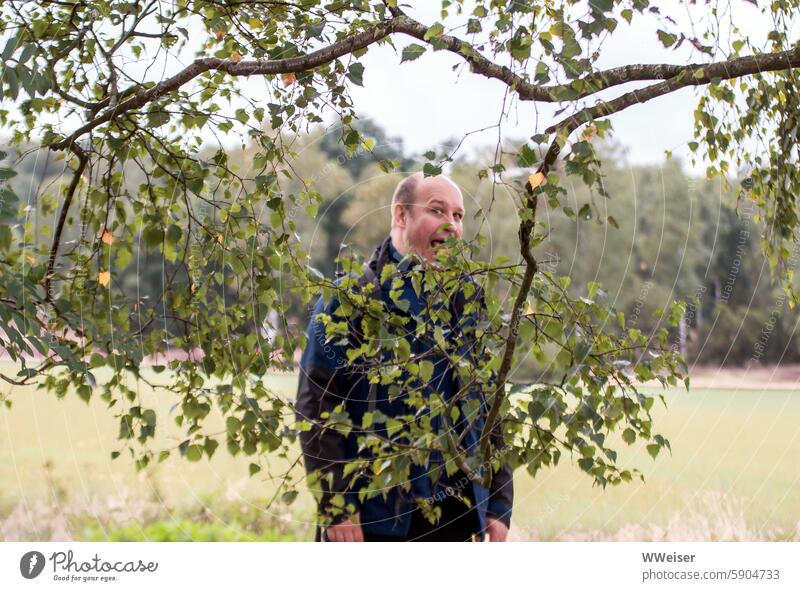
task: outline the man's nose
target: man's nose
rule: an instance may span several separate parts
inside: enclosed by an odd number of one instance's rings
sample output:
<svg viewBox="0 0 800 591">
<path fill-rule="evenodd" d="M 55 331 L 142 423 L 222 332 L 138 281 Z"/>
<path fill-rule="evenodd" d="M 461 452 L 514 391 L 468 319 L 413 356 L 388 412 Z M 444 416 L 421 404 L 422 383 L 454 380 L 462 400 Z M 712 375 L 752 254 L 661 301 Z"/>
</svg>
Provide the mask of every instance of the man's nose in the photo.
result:
<svg viewBox="0 0 800 591">
<path fill-rule="evenodd" d="M 448 233 L 454 235 L 457 239 L 459 236 L 459 228 L 458 223 L 454 218 L 453 214 L 449 214 L 449 220 L 442 225 L 442 230 Z"/>
</svg>

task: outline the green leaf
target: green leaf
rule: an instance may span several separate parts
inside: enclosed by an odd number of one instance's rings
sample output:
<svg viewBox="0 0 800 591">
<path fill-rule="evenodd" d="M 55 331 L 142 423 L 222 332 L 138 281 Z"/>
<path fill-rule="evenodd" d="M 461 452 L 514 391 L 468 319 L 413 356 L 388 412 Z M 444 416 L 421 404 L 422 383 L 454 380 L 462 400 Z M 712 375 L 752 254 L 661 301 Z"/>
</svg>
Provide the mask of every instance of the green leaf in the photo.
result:
<svg viewBox="0 0 800 591">
<path fill-rule="evenodd" d="M 347 78 L 351 80 L 355 84 L 363 87 L 363 79 L 364 67 L 361 63 L 357 62 L 350 65 L 348 69 Z"/>
<path fill-rule="evenodd" d="M 591 0 L 590 4 L 593 12 L 601 14 L 605 12 L 609 12 L 613 9 L 614 0 Z"/>
<path fill-rule="evenodd" d="M 655 460 L 660 451 L 661 447 L 657 444 L 650 444 L 646 447 L 648 454 Z"/>
<path fill-rule="evenodd" d="M 19 42 L 19 38 L 14 36 L 9 38 L 5 46 L 1 56 L 3 62 L 8 62 L 13 54 L 16 50 Z"/>
<path fill-rule="evenodd" d="M 170 115 L 168 112 L 161 110 L 153 110 L 148 113 L 148 126 L 152 128 L 157 128 L 164 125 L 170 121 Z"/>
<path fill-rule="evenodd" d="M 116 259 L 116 266 L 118 270 L 122 270 L 129 265 L 132 259 L 132 253 L 127 247 L 121 246 L 117 252 Z"/>
<path fill-rule="evenodd" d="M 14 69 L 10 67 L 5 67 L 3 77 L 9 87 L 8 94 L 13 100 L 17 100 L 19 93 L 19 84 L 18 79 L 16 73 Z"/>
<path fill-rule="evenodd" d="M 677 36 L 675 35 L 659 29 L 657 32 L 657 36 L 664 46 L 668 48 L 675 44 L 677 40 Z"/>
<path fill-rule="evenodd" d="M 143 232 L 144 236 L 145 243 L 148 247 L 152 248 L 161 245 L 164 239 L 164 232 L 162 228 L 158 226 L 151 225 L 145 228 Z"/>
<path fill-rule="evenodd" d="M 458 406 L 453 406 L 451 409 L 450 414 L 450 418 L 452 422 L 452 423 L 456 423 L 458 420 L 461 414 L 459 409 Z"/>
<path fill-rule="evenodd" d="M 473 18 L 469 18 L 467 26 L 467 33 L 471 34 L 478 33 L 482 31 L 482 26 L 480 20 Z"/>
<path fill-rule="evenodd" d="M 210 459 L 212 457 L 219 444 L 215 439 L 211 438 L 207 438 L 204 443 L 203 447 L 206 454 Z"/>
<path fill-rule="evenodd" d="M 577 363 L 583 363 L 586 358 L 589 354 L 591 352 L 592 346 L 591 342 L 585 341 L 581 341 L 576 347 L 574 354 L 576 364 Z"/>
<path fill-rule="evenodd" d="M 203 447 L 199 445 L 189 445 L 186 450 L 185 456 L 188 461 L 193 462 L 197 462 L 201 460 L 203 455 Z"/>
<path fill-rule="evenodd" d="M 401 63 L 408 61 L 413 61 L 417 59 L 425 53 L 426 49 L 424 46 L 414 43 L 412 43 L 404 48 L 402 52 L 401 59 Z"/>
<path fill-rule="evenodd" d="M 520 32 L 513 37 L 509 45 L 510 52 L 513 58 L 520 62 L 527 60 L 531 56 L 531 52 L 533 40 L 531 35 Z"/>
<path fill-rule="evenodd" d="M 424 35 L 424 40 L 428 41 L 443 34 L 444 31 L 442 23 L 436 23 L 428 28 Z"/>
<path fill-rule="evenodd" d="M 33 55 L 36 48 L 34 44 L 26 44 L 23 49 L 23 50 L 18 58 L 18 62 L 21 64 L 26 64 Z"/>
<path fill-rule="evenodd" d="M 539 158 L 533 148 L 525 144 L 520 149 L 517 155 L 517 162 L 520 167 L 525 168 L 532 168 Z"/>
<path fill-rule="evenodd" d="M 88 403 L 90 400 L 92 392 L 92 388 L 89 386 L 84 384 L 77 388 L 77 394 L 84 402 Z"/>
<path fill-rule="evenodd" d="M 441 174 L 443 169 L 430 163 L 426 163 L 423 168 L 424 176 L 436 176 Z"/>
<path fill-rule="evenodd" d="M 236 417 L 230 416 L 226 418 L 226 430 L 229 435 L 237 434 L 241 428 L 241 421 Z"/>
<path fill-rule="evenodd" d="M 120 425 L 118 439 L 129 439 L 133 437 L 133 429 L 132 425 L 133 417 L 127 414 L 120 417 Z"/>
<path fill-rule="evenodd" d="M 401 430 L 402 430 L 403 426 L 402 422 L 398 420 L 393 418 L 389 418 L 386 422 L 386 428 L 387 434 L 390 438 Z"/>
<path fill-rule="evenodd" d="M 424 383 L 428 383 L 431 379 L 433 374 L 434 366 L 432 362 L 428 360 L 422 360 L 419 364 L 419 374 L 420 380 Z"/>
</svg>

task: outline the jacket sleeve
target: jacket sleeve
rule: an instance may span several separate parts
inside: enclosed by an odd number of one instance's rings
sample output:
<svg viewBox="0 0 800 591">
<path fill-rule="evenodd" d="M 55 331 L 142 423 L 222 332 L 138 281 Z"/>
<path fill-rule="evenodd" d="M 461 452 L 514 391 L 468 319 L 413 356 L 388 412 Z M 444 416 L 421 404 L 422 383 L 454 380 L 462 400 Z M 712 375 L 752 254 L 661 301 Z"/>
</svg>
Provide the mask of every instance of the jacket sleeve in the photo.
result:
<svg viewBox="0 0 800 591">
<path fill-rule="evenodd" d="M 338 304 L 334 299 L 327 307 L 321 296 L 315 306 L 306 332 L 307 342 L 301 361 L 298 388 L 295 405 L 297 421 L 321 422 L 323 413 L 333 411 L 344 399 L 337 385 L 337 374 L 344 364 L 346 347 L 326 342 L 324 325 L 316 317 L 321 312 L 331 314 Z M 346 450 L 346 437 L 333 429 L 324 429 L 312 425 L 312 429 L 299 433 L 306 471 L 309 475 L 316 472 L 320 477 L 318 481 L 321 495 L 318 508 L 319 514 L 332 517 L 334 522 L 346 517 L 341 508 L 331 503 L 335 495 L 348 493 L 343 471 L 345 464 L 349 461 Z M 356 495 L 346 495 L 348 502 L 355 502 Z"/>
</svg>

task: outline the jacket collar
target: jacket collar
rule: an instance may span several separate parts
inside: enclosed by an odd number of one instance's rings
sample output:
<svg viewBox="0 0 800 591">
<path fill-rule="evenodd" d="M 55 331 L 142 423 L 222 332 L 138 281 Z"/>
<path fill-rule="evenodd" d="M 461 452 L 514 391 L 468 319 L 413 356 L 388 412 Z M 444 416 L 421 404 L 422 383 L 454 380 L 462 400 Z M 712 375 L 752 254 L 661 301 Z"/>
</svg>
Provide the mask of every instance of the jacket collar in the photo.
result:
<svg viewBox="0 0 800 591">
<path fill-rule="evenodd" d="M 381 244 L 376 247 L 366 265 L 371 270 L 375 277 L 380 278 L 383 267 L 389 263 L 395 264 L 398 271 L 404 272 L 418 264 L 413 257 L 408 257 L 404 258 L 395 248 L 391 241 L 391 237 L 387 237 Z"/>
</svg>

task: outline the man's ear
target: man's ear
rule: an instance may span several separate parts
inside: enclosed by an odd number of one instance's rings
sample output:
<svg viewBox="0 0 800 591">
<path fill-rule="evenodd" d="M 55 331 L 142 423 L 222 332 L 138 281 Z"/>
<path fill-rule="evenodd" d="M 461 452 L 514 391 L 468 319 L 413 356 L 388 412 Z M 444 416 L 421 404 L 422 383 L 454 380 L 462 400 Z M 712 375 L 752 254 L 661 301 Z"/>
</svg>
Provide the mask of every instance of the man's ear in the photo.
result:
<svg viewBox="0 0 800 591">
<path fill-rule="evenodd" d="M 405 228 L 407 224 L 408 210 L 404 204 L 400 203 L 395 203 L 393 206 L 393 212 L 395 223 L 394 225 L 399 228 Z"/>
</svg>

